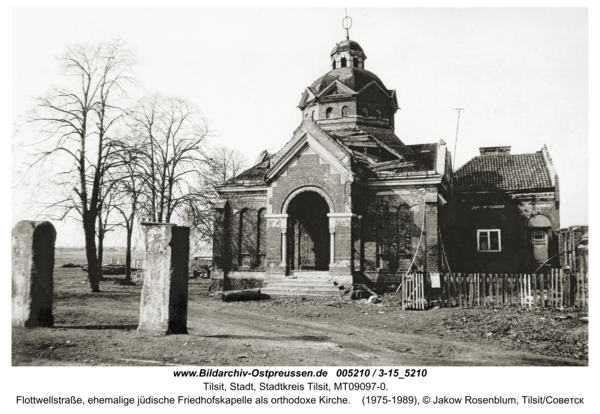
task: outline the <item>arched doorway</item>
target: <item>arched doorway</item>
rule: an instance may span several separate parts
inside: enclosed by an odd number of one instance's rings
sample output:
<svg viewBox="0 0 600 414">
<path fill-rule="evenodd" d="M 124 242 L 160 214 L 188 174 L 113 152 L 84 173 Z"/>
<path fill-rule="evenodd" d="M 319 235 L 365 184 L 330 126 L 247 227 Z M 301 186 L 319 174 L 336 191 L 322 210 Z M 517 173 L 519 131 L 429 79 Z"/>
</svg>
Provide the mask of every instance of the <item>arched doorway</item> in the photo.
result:
<svg viewBox="0 0 600 414">
<path fill-rule="evenodd" d="M 290 270 L 328 270 L 330 260 L 329 237 L 329 220 L 327 215 L 330 211 L 328 204 L 323 197 L 316 192 L 310 191 L 304 191 L 295 196 L 290 202 L 287 211 L 289 216 L 288 225 L 287 251 L 289 252 L 287 264 Z"/>
<path fill-rule="evenodd" d="M 530 218 L 528 222 L 528 226 L 530 242 L 533 250 L 533 255 L 537 264 L 540 265 L 548 261 L 548 252 L 549 238 L 551 235 L 551 231 L 552 225 L 549 219 L 543 215 L 539 214 Z"/>
</svg>

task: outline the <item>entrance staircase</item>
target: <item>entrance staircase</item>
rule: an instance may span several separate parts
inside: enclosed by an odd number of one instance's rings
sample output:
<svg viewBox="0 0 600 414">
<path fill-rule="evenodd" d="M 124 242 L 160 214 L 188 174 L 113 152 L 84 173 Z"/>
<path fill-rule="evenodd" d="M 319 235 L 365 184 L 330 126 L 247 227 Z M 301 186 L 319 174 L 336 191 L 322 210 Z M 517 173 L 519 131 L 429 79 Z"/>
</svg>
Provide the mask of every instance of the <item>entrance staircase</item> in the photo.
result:
<svg viewBox="0 0 600 414">
<path fill-rule="evenodd" d="M 260 292 L 273 297 L 286 296 L 339 296 L 343 291 L 344 287 L 337 285 L 331 277 L 328 271 L 292 271 L 291 275 L 281 279 L 265 282 Z"/>
</svg>

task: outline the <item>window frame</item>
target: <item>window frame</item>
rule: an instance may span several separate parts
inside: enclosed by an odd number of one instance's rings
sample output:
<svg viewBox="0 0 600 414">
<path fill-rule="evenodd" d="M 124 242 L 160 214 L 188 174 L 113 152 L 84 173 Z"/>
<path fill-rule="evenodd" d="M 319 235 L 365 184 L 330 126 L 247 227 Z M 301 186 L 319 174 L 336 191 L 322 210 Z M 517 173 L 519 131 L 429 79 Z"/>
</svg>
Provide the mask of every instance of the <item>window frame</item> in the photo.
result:
<svg viewBox="0 0 600 414">
<path fill-rule="evenodd" d="M 531 244 L 534 246 L 547 246 L 548 238 L 547 232 L 543 231 L 532 231 L 531 234 Z M 541 234 L 544 236 L 543 241 L 543 243 L 536 243 L 535 235 L 537 234 Z"/>
<path fill-rule="evenodd" d="M 477 251 L 487 253 L 502 252 L 501 231 L 500 229 L 478 229 L 477 232 Z M 480 234 L 485 233 L 487 233 L 488 245 L 489 246 L 491 246 L 490 239 L 490 232 L 497 232 L 498 234 L 498 250 L 492 250 L 490 249 L 482 250 L 480 244 Z"/>
</svg>

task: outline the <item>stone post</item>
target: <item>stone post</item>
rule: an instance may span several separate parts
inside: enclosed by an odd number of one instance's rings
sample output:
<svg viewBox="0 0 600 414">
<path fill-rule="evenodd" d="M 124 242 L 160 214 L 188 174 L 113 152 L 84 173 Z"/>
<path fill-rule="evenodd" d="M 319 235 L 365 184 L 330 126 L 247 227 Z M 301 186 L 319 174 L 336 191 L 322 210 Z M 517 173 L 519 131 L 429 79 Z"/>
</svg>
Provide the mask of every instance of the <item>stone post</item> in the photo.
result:
<svg viewBox="0 0 600 414">
<path fill-rule="evenodd" d="M 147 333 L 170 334 L 187 334 L 188 285 L 189 237 L 190 228 L 162 223 L 142 223 L 145 231 L 146 257 L 143 284 L 140 307 L 140 320 L 137 332 Z"/>
<path fill-rule="evenodd" d="M 281 252 L 282 260 L 281 265 L 279 266 L 286 267 L 287 265 L 287 227 L 282 227 L 281 230 L 282 243 L 281 248 L 282 254 Z"/>
<path fill-rule="evenodd" d="M 52 302 L 53 296 L 53 274 L 55 250 L 56 230 L 50 222 L 21 221 L 12 229 L 12 327 L 21 327 L 53 326 Z"/>
</svg>

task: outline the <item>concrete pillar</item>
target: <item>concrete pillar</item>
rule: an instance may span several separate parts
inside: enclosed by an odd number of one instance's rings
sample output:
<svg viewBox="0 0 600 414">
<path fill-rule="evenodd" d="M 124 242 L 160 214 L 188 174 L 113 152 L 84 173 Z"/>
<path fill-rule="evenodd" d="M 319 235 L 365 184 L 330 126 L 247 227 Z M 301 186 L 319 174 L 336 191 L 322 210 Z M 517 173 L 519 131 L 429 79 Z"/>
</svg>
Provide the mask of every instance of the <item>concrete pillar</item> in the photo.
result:
<svg viewBox="0 0 600 414">
<path fill-rule="evenodd" d="M 53 274 L 55 250 L 56 230 L 50 222 L 21 221 L 12 229 L 12 327 L 21 327 L 53 326 L 52 302 L 53 292 Z"/>
<path fill-rule="evenodd" d="M 187 334 L 188 285 L 189 237 L 189 228 L 163 223 L 142 223 L 145 231 L 146 256 L 143 285 L 140 307 L 140 320 L 137 332 L 167 334 Z"/>
</svg>

